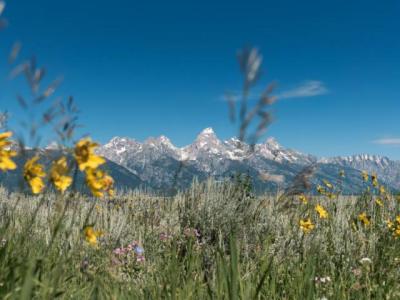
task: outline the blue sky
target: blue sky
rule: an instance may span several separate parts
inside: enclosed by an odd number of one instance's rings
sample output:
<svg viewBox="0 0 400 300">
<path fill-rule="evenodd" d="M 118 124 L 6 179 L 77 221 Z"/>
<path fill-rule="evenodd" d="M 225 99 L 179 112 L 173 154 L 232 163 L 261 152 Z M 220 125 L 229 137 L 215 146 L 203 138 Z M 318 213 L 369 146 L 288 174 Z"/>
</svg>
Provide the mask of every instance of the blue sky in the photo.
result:
<svg viewBox="0 0 400 300">
<path fill-rule="evenodd" d="M 254 92 L 260 91 L 270 81 L 276 80 L 279 84 L 276 93 L 287 96 L 273 106 L 275 120 L 265 137 L 273 136 L 285 146 L 321 156 L 344 155 L 359 153 L 383 154 L 400 160 L 400 123 L 397 118 L 400 111 L 400 2 L 395 0 L 379 1 L 203 1 L 91 1 L 53 1 L 49 0 L 21 1 L 16 0 L 8 2 L 3 15 L 9 20 L 9 27 L 0 34 L 0 55 L 5 58 L 15 40 L 23 42 L 21 57 L 37 56 L 39 63 L 48 69 L 47 83 L 53 77 L 64 75 L 64 81 L 56 96 L 73 95 L 82 112 L 81 121 L 85 126 L 81 133 L 89 132 L 97 141 L 104 142 L 116 135 L 133 137 L 141 141 L 150 136 L 167 135 L 178 146 L 189 144 L 204 127 L 213 127 L 220 139 L 236 135 L 235 127 L 229 122 L 227 104 L 220 99 L 226 90 L 241 90 L 241 78 L 236 59 L 237 50 L 247 45 L 255 45 L 263 55 L 263 76 Z M 23 118 L 14 96 L 20 88 L 18 81 L 9 82 L 6 78 L 8 68 L 2 59 L 0 110 L 9 110 L 13 117 L 12 125 Z"/>
</svg>

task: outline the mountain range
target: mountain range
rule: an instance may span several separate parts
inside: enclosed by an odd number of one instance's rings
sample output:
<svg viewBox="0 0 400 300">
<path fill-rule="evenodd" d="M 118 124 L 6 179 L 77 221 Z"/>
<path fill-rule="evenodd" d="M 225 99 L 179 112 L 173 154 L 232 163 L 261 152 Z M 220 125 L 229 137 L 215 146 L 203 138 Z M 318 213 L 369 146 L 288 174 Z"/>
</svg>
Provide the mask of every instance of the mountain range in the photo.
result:
<svg viewBox="0 0 400 300">
<path fill-rule="evenodd" d="M 155 192 L 169 195 L 186 188 L 190 187 L 194 179 L 203 181 L 210 177 L 220 180 L 224 180 L 238 174 L 247 174 L 251 177 L 253 186 L 256 192 L 283 190 L 291 186 L 299 174 L 312 165 L 313 173 L 309 181 L 314 191 L 316 186 L 327 180 L 332 183 L 344 193 L 349 194 L 359 193 L 365 189 L 365 184 L 362 179 L 361 172 L 365 170 L 370 173 L 376 172 L 381 183 L 385 184 L 390 189 L 396 191 L 400 190 L 400 161 L 395 161 L 383 156 L 362 154 L 353 156 L 322 158 L 283 147 L 273 138 L 268 138 L 265 142 L 257 144 L 253 147 L 235 138 L 223 141 L 218 138 L 212 128 L 206 128 L 197 137 L 192 144 L 180 148 L 175 146 L 167 137 L 149 138 L 143 142 L 124 137 L 115 137 L 97 149 L 97 153 L 106 158 L 105 168 L 115 180 L 117 188 L 126 190 L 141 187 Z M 0 184 L 12 190 L 23 188 L 21 184 L 22 170 L 18 169 L 10 172 L 0 172 Z M 60 151 L 54 143 L 39 150 L 42 163 L 48 168 L 52 160 L 60 155 Z M 37 153 L 33 150 L 25 149 L 25 157 L 16 157 L 17 166 L 23 166 L 26 159 Z M 83 175 L 79 175 L 76 186 L 80 190 L 85 188 Z M 345 176 L 341 177 L 340 172 L 344 172 Z"/>
<path fill-rule="evenodd" d="M 290 185 L 297 174 L 310 165 L 314 166 L 315 171 L 310 183 L 314 185 L 320 184 L 324 179 L 340 185 L 343 193 L 359 193 L 365 186 L 360 175 L 361 171 L 376 172 L 380 181 L 393 190 L 400 190 L 400 162 L 381 156 L 364 154 L 342 157 L 321 158 L 283 147 L 273 138 L 268 138 L 265 142 L 257 144 L 252 147 L 234 138 L 223 141 L 218 138 L 212 128 L 206 128 L 200 133 L 192 144 L 181 148 L 177 147 L 166 137 L 150 138 L 143 142 L 125 137 L 114 137 L 107 143 L 98 148 L 97 152 L 112 162 L 126 169 L 141 180 L 141 184 L 157 191 L 169 192 L 189 187 L 195 177 L 201 181 L 211 177 L 221 180 L 238 173 L 246 173 L 250 175 L 253 181 L 254 188 L 259 191 L 282 189 Z M 342 170 L 346 174 L 342 179 L 339 175 Z"/>
</svg>

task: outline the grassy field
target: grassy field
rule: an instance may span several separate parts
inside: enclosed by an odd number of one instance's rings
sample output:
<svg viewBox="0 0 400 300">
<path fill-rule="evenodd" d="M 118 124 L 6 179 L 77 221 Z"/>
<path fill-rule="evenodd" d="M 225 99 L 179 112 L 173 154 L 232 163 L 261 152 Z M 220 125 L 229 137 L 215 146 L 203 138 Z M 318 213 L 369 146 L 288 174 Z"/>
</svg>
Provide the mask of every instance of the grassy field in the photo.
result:
<svg viewBox="0 0 400 300">
<path fill-rule="evenodd" d="M 400 244 L 396 237 L 398 206 L 397 200 L 390 196 L 380 200 L 370 192 L 358 197 L 339 197 L 335 199 L 323 196 L 301 198 L 297 197 L 255 196 L 241 183 L 216 183 L 211 180 L 203 184 L 194 183 L 191 189 L 172 198 L 161 198 L 137 192 L 116 195 L 111 199 L 95 199 L 80 195 L 64 196 L 46 193 L 32 197 L 0 189 L 0 299 L 52 299 L 56 298 L 83 299 L 342 299 L 400 299 Z M 321 204 L 328 215 L 317 212 L 315 206 Z M 304 220 L 305 227 L 300 227 L 300 220 Z"/>
</svg>

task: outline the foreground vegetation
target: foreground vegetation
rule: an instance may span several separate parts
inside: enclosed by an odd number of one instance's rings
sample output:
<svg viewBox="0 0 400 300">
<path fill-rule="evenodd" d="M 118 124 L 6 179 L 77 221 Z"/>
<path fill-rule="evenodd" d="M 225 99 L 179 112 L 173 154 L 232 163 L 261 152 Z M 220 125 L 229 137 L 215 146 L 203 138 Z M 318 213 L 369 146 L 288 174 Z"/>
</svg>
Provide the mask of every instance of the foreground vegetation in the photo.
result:
<svg viewBox="0 0 400 300">
<path fill-rule="evenodd" d="M 0 298 L 5 299 L 53 299 L 57 297 L 80 299 L 98 298 L 125 299 L 207 299 L 399 299 L 400 245 L 396 237 L 398 204 L 392 196 L 387 196 L 378 206 L 372 191 L 358 197 L 338 197 L 334 199 L 325 196 L 289 197 L 255 197 L 243 182 L 216 183 L 209 181 L 203 184 L 194 183 L 191 189 L 172 198 L 161 198 L 137 192 L 118 194 L 109 199 L 97 199 L 75 194 L 62 197 L 58 194 L 44 193 L 37 196 L 26 196 L 0 189 Z M 312 226 L 305 226 L 298 221 L 310 221 Z M 318 204 L 324 209 L 325 215 L 315 208 Z"/>
</svg>

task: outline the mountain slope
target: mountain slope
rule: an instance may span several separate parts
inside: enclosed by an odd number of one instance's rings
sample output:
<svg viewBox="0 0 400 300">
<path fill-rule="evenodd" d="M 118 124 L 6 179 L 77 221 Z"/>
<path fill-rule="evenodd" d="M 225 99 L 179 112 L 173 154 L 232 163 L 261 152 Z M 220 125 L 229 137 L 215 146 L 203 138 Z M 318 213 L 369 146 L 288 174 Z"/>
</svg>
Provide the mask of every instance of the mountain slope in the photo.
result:
<svg viewBox="0 0 400 300">
<path fill-rule="evenodd" d="M 200 181 L 212 175 L 217 179 L 222 179 L 237 173 L 247 173 L 252 176 L 255 187 L 259 190 L 282 188 L 289 185 L 293 179 L 305 166 L 314 165 L 316 170 L 315 176 L 312 180 L 315 185 L 320 183 L 322 179 L 327 179 L 340 184 L 345 193 L 359 192 L 363 186 L 360 174 L 361 169 L 377 173 L 380 179 L 393 188 L 400 188 L 399 180 L 400 176 L 400 162 L 390 160 L 384 157 L 362 155 L 350 157 L 339 157 L 320 159 L 312 155 L 304 154 L 300 152 L 282 147 L 275 139 L 269 138 L 263 143 L 255 145 L 254 151 L 250 151 L 250 146 L 234 138 L 224 141 L 219 140 L 212 128 L 206 128 L 200 133 L 192 144 L 181 148 L 174 146 L 169 139 L 164 136 L 157 138 L 150 138 L 141 143 L 133 139 L 116 137 L 98 149 L 98 153 L 115 162 L 125 167 L 137 176 L 150 187 L 164 191 L 188 187 L 196 176 Z M 343 181 L 338 175 L 341 170 L 345 171 L 346 177 Z"/>
<path fill-rule="evenodd" d="M 391 160 L 384 156 L 361 154 L 362 155 L 357 155 L 342 157 L 336 157 L 324 159 L 321 159 L 321 163 L 329 163 L 337 165 L 344 167 L 351 168 L 362 171 L 362 169 L 370 173 L 376 172 L 379 178 L 391 186 L 397 189 L 400 189 L 400 162 Z"/>
</svg>

